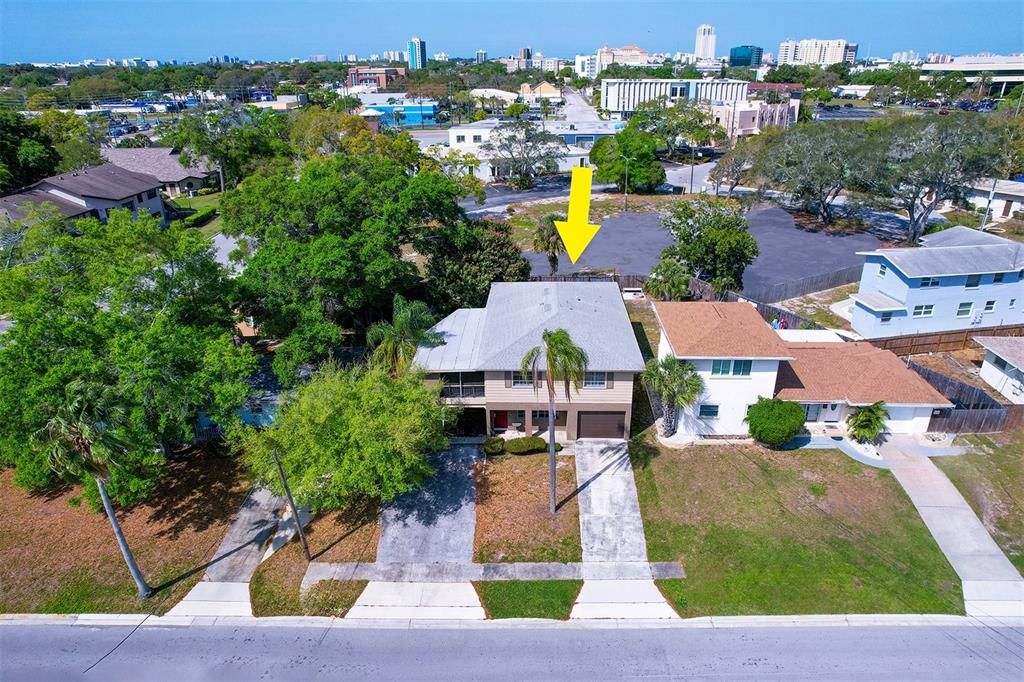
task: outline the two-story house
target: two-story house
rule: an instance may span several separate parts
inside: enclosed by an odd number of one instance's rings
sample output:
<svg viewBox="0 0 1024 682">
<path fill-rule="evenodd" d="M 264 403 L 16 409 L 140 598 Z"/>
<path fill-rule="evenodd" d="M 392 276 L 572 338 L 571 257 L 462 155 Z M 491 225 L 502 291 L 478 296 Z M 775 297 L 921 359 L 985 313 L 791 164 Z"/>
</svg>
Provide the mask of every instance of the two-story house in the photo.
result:
<svg viewBox="0 0 1024 682">
<path fill-rule="evenodd" d="M 873 338 L 1021 324 L 1024 320 L 1021 307 L 1024 303 L 1024 245 L 992 234 L 961 226 L 956 226 L 926 237 L 921 248 L 883 249 L 864 253 L 865 261 L 858 291 L 853 296 L 852 326 L 857 333 L 866 338 Z"/>
<path fill-rule="evenodd" d="M 36 183 L 26 190 L 0 198 L 0 214 L 12 221 L 24 220 L 38 205 L 48 204 L 54 207 L 66 218 L 97 217 L 105 222 L 111 209 L 128 209 L 134 213 L 145 212 L 166 221 L 165 207 L 160 193 L 161 183 L 153 176 L 128 170 L 107 162 L 99 166 L 46 178 Z"/>
<path fill-rule="evenodd" d="M 468 434 L 542 434 L 547 428 L 548 392 L 542 376 L 540 387 L 520 371 L 523 357 L 530 349 L 541 344 L 544 330 L 565 329 L 588 356 L 588 370 L 579 390 L 572 388 L 567 400 L 562 384 L 556 388 L 556 438 L 571 441 L 581 438 L 626 438 L 630 429 L 634 375 L 645 366 L 617 284 L 606 282 L 520 282 L 492 284 L 485 308 L 458 309 L 433 326 L 443 339 L 440 345 L 418 349 L 414 363 L 428 373 L 428 381 L 443 381 L 443 399 L 463 407 L 458 431 Z"/>
<path fill-rule="evenodd" d="M 681 442 L 709 436 L 745 436 L 749 433 L 745 418 L 749 407 L 761 397 L 774 397 L 802 404 L 808 429 L 844 426 L 847 417 L 854 408 L 882 401 L 889 412 L 886 428 L 891 433 L 926 433 L 933 410 L 951 407 L 949 402 L 916 373 L 906 367 L 895 354 L 863 342 L 845 342 L 836 335 L 830 342 L 818 333 L 799 334 L 800 330 L 773 330 L 749 303 L 687 302 L 658 302 L 654 304 L 661 331 L 658 357 L 673 356 L 694 364 L 705 388 L 692 405 L 680 407 L 675 438 Z"/>
</svg>

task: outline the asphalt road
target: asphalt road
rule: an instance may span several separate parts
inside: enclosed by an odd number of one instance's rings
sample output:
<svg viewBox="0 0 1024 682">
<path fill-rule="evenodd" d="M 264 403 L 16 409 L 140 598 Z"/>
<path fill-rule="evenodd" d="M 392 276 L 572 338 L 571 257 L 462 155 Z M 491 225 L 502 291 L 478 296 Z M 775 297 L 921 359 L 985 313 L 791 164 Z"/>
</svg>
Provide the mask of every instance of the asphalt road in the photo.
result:
<svg viewBox="0 0 1024 682">
<path fill-rule="evenodd" d="M 568 87 L 563 89 L 563 94 L 565 103 L 560 112 L 565 120 L 576 121 L 596 121 L 600 120 L 594 107 L 589 104 L 577 90 Z"/>
<path fill-rule="evenodd" d="M 481 680 L 598 680 L 647 677 L 663 679 L 898 680 L 1024 680 L 1024 632 L 1010 628 L 909 626 L 618 629 L 538 628 L 435 629 L 379 629 L 195 626 L 187 628 L 141 628 L 130 635 L 130 628 L 53 625 L 0 625 L 0 678 L 8 682 L 81 679 L 114 680 L 340 680 Z"/>
</svg>

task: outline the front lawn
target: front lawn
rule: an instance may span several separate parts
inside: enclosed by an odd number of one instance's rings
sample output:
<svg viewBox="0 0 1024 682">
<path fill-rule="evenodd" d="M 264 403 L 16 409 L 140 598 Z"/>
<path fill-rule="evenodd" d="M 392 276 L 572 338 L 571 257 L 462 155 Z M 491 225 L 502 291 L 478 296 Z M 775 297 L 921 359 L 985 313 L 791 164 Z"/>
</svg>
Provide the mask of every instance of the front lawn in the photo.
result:
<svg viewBox="0 0 1024 682">
<path fill-rule="evenodd" d="M 297 537 L 259 565 L 250 583 L 250 593 L 254 616 L 319 615 L 343 616 L 355 601 L 365 586 L 365 581 L 321 581 L 304 595 L 300 595 L 301 582 L 308 566 Z M 379 534 L 378 505 L 366 503 L 344 511 L 322 514 L 313 519 L 305 529 L 313 561 L 346 563 L 375 561 Z"/>
<path fill-rule="evenodd" d="M 526 455 L 509 455 L 489 456 L 476 467 L 477 487 L 476 518 L 474 541 L 474 556 L 479 563 L 514 562 L 580 562 L 582 557 L 574 459 L 567 456 L 558 456 L 556 477 L 559 508 L 555 515 L 549 513 L 549 455 L 545 453 Z"/>
<path fill-rule="evenodd" d="M 971 452 L 961 456 L 932 458 L 933 462 L 947 475 L 981 520 L 998 545 L 1020 572 L 1024 575 L 1024 433 L 1018 431 L 987 436 L 963 436 L 961 443 L 969 447 Z"/>
<path fill-rule="evenodd" d="M 217 210 L 217 215 L 209 222 L 201 226 L 196 228 L 208 237 L 212 237 L 220 232 L 222 228 L 222 215 L 219 209 L 220 203 L 223 193 L 216 193 L 192 197 L 180 197 L 173 199 L 171 203 L 179 210 L 198 212 L 203 209 L 211 207 Z"/>
<path fill-rule="evenodd" d="M 677 451 L 657 444 L 649 432 L 630 444 L 650 561 L 681 561 L 687 575 L 685 579 L 657 581 L 664 594 L 682 616 L 766 614 L 770 615 L 848 613 L 964 613 L 959 581 L 899 485 L 889 473 L 862 465 L 833 450 L 772 451 L 755 445 L 698 445 Z"/>
<path fill-rule="evenodd" d="M 153 497 L 145 503 L 117 511 L 125 536 L 149 584 L 159 590 L 153 598 L 140 602 L 105 513 L 90 510 L 78 485 L 46 494 L 31 494 L 13 485 L 13 470 L 0 472 L 0 502 L 5 518 L 0 530 L 0 613 L 165 613 L 200 580 L 249 489 L 238 460 L 211 447 L 207 450 L 190 450 L 173 458 Z"/>
<path fill-rule="evenodd" d="M 482 581 L 473 583 L 477 591 L 488 618 L 493 619 L 518 618 L 541 618 L 561 620 L 567 620 L 583 584 L 583 580 L 542 580 L 538 581 Z"/>
</svg>

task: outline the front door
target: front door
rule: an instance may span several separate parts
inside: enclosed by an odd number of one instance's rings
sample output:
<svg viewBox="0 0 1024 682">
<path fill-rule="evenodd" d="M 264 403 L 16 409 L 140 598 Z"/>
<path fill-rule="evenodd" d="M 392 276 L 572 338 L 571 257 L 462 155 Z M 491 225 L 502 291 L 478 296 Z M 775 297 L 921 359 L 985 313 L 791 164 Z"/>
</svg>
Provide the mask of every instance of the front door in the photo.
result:
<svg viewBox="0 0 1024 682">
<path fill-rule="evenodd" d="M 821 405 L 817 403 L 805 404 L 805 422 L 817 422 L 819 419 Z"/>
<path fill-rule="evenodd" d="M 840 417 L 840 405 L 837 403 L 826 405 L 825 410 L 825 414 L 824 421 L 827 423 L 835 423 L 839 421 Z"/>
<path fill-rule="evenodd" d="M 493 413 L 494 429 L 507 429 L 508 425 L 508 412 L 504 410 L 500 410 Z"/>
</svg>

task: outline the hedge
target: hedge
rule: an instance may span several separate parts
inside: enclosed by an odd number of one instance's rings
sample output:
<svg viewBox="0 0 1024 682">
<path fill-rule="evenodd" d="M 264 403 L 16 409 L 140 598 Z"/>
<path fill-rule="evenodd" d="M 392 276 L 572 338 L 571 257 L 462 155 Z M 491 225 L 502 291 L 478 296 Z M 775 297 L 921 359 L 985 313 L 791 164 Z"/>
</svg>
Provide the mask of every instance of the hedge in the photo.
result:
<svg viewBox="0 0 1024 682">
<path fill-rule="evenodd" d="M 536 436 L 528 436 L 524 437 L 514 438 L 505 442 L 504 447 L 506 453 L 520 455 L 531 454 L 548 451 L 548 442 L 543 438 Z M 560 451 L 563 447 L 556 442 L 555 447 L 556 451 Z"/>
<path fill-rule="evenodd" d="M 493 437 L 486 440 L 483 447 L 485 454 L 492 456 L 502 454 L 505 450 L 505 440 L 500 437 Z"/>
<path fill-rule="evenodd" d="M 183 223 L 186 228 L 192 228 L 204 225 L 212 220 L 216 216 L 217 210 L 213 207 L 208 207 L 200 210 L 195 213 L 188 216 L 183 219 Z"/>
</svg>

